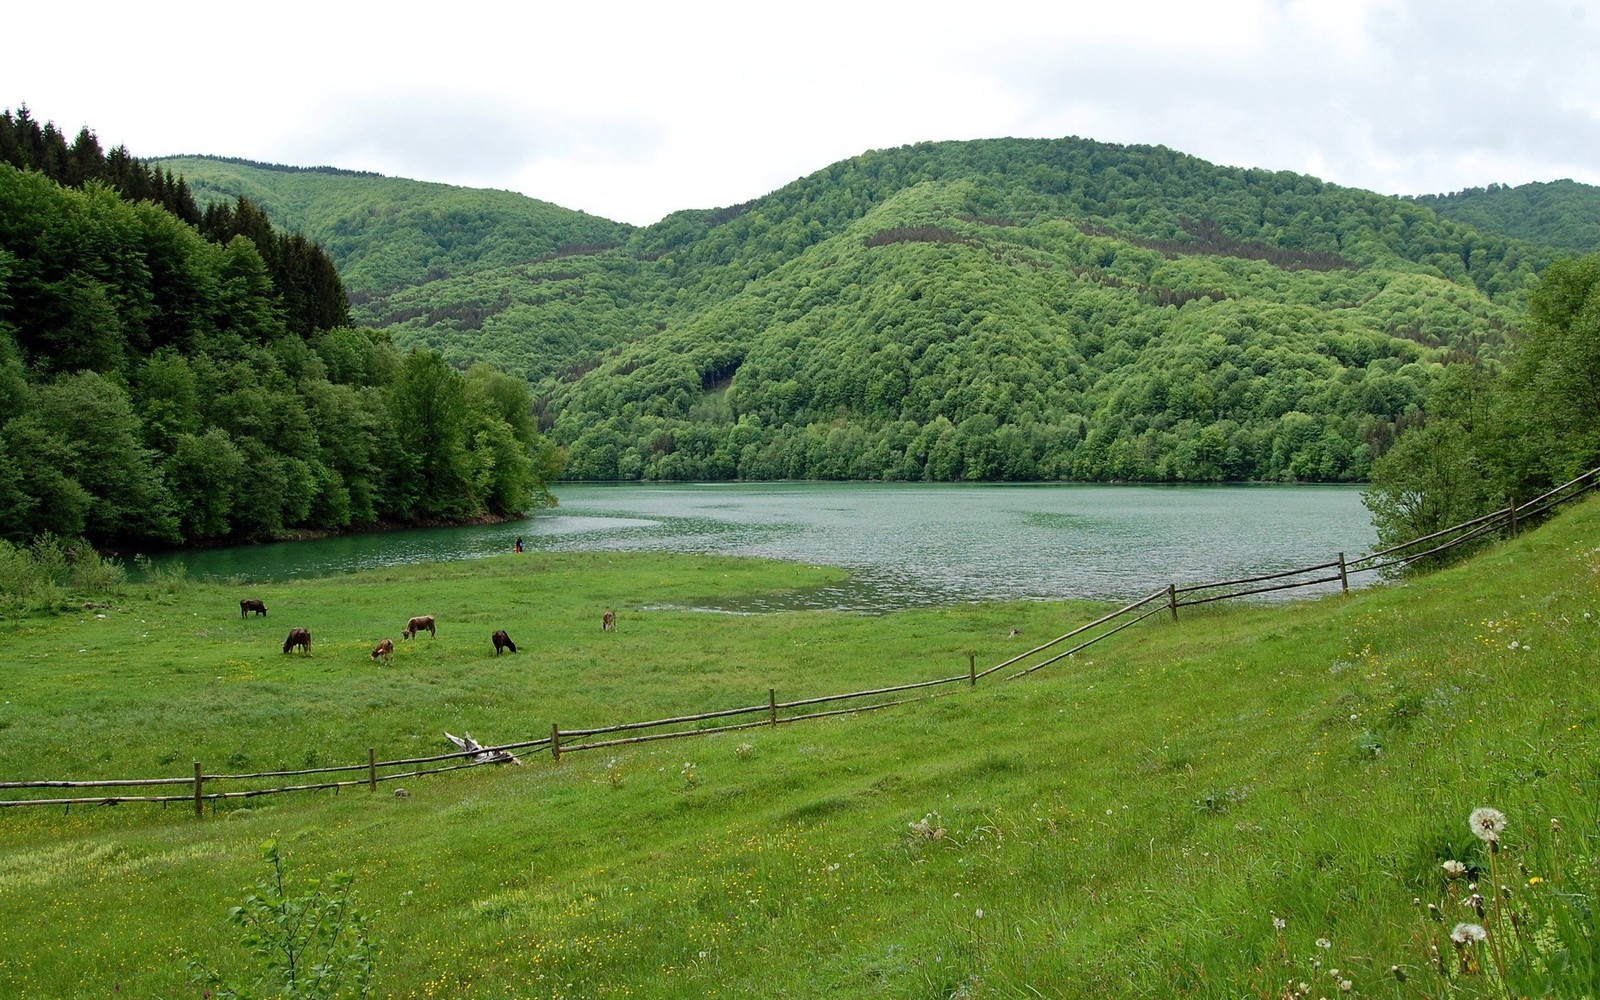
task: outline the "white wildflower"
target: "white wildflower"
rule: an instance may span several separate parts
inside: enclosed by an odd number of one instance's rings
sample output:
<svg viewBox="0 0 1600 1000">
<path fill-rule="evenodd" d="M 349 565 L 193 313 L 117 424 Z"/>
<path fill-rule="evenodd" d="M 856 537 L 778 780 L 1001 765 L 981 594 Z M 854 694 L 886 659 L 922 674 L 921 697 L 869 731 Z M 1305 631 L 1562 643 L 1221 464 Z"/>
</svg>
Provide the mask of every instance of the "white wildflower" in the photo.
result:
<svg viewBox="0 0 1600 1000">
<path fill-rule="evenodd" d="M 1487 807 L 1480 807 L 1472 812 L 1469 817 L 1469 825 L 1475 836 L 1488 843 L 1497 843 L 1501 832 L 1505 829 L 1507 821 L 1505 815 L 1498 810 Z"/>
</svg>

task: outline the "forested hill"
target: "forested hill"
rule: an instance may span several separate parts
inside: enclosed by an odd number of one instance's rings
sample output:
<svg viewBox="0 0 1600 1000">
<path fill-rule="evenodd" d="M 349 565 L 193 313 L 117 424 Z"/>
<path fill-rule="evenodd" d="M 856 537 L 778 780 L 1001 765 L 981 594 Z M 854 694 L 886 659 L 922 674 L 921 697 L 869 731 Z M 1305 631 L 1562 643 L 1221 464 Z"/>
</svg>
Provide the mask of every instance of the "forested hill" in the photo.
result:
<svg viewBox="0 0 1600 1000">
<path fill-rule="evenodd" d="M 619 246 L 634 228 L 506 191 L 470 189 L 330 168 L 297 168 L 216 157 L 175 157 L 152 162 L 183 178 L 201 206 L 245 197 L 262 208 L 277 226 L 302 234 L 324 247 L 336 262 L 361 319 L 360 304 L 373 293 L 525 262 L 574 249 Z"/>
<path fill-rule="evenodd" d="M 0 113 L 0 543 L 0 561 L 11 544 L 50 534 L 130 547 L 263 539 L 376 524 L 471 520 L 515 514 L 553 501 L 544 484 L 560 470 L 560 454 L 537 436 L 528 384 L 479 364 L 463 374 L 429 351 L 399 352 L 385 333 L 346 326 L 347 306 L 333 263 L 301 235 L 283 235 L 245 198 L 198 208 L 173 174 L 148 168 L 118 147 L 107 157 L 86 128 L 73 143 L 25 114 Z"/>
<path fill-rule="evenodd" d="M 1600 252 L 1600 188 L 1570 180 L 1559 180 L 1546 183 L 1531 183 L 1518 186 L 1490 185 L 1485 188 L 1471 188 L 1445 195 L 1420 196 L 1413 200 L 1447 217 L 1487 232 L 1496 232 L 1537 243 L 1584 253 Z"/>
<path fill-rule="evenodd" d="M 1429 388 L 1448 358 L 1497 358 L 1508 345 L 1534 276 L 1558 251 L 1452 221 L 1421 205 L 1288 173 L 1220 167 L 1162 147 L 1129 147 L 1073 138 L 931 143 L 866 153 L 831 165 L 746 205 L 679 212 L 646 229 L 576 233 L 558 212 L 543 237 L 502 241 L 495 260 L 463 257 L 415 284 L 417 261 L 435 261 L 442 242 L 404 228 L 354 230 L 355 220 L 389 218 L 379 178 L 308 172 L 251 173 L 252 191 L 293 226 L 290 207 L 272 208 L 267 185 L 295 186 L 307 233 L 352 229 L 348 260 L 400 262 L 382 281 L 349 276 L 357 320 L 388 328 L 400 345 L 429 345 L 461 367 L 483 359 L 536 385 L 544 427 L 571 452 L 568 475 L 587 479 L 812 478 L 1191 480 L 1245 479 L 1359 480 L 1402 428 L 1419 422 Z M 212 181 L 185 160 L 183 171 L 197 191 Z M 334 217 L 311 210 L 346 199 Z M 245 169 L 205 160 L 205 170 Z"/>
</svg>

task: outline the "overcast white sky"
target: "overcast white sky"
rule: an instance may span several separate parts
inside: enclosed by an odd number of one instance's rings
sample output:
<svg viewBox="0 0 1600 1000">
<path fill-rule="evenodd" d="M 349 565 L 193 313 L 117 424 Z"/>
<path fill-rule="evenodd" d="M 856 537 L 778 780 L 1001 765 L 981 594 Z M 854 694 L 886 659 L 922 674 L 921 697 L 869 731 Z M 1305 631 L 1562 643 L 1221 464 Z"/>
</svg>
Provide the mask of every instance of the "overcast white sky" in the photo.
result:
<svg viewBox="0 0 1600 1000">
<path fill-rule="evenodd" d="M 1161 144 L 1217 163 L 1296 171 L 1389 194 L 1414 194 L 1569 178 L 1600 185 L 1600 0 L 1218 0 L 1008 0 L 764 3 L 455 0 L 431 4 L 285 0 L 268 5 L 178 1 L 158 5 L 34 2 L 7 13 L 0 57 L 0 108 L 23 106 L 72 135 L 82 126 L 144 158 L 197 152 L 304 166 L 327 165 L 466 186 L 508 189 L 619 221 L 646 225 L 677 209 L 735 205 L 859 152 L 927 140 L 1078 135 L 1111 142 Z"/>
</svg>

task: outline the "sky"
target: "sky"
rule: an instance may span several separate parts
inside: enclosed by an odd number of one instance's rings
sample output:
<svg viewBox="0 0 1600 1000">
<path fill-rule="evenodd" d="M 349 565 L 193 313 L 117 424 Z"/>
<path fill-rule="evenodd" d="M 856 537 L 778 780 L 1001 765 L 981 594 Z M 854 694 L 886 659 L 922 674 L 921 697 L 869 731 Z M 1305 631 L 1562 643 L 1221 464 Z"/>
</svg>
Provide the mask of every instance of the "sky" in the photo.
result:
<svg viewBox="0 0 1600 1000">
<path fill-rule="evenodd" d="M 1293 171 L 1386 194 L 1444 193 L 1475 186 L 1569 179 L 1600 185 L 1600 0 L 1323 0 L 1054 0 L 727 2 L 386 2 L 165 3 L 158 6 L 90 1 L 71 4 L 35 2 L 8 13 L 0 71 L 0 109 L 24 107 L 71 135 L 87 125 L 107 148 L 123 144 L 138 158 L 202 153 L 301 166 L 330 166 L 455 185 L 509 190 L 621 222 L 645 226 L 676 210 L 741 204 L 855 154 L 924 141 L 1073 135 L 1114 143 L 1162 145 L 1219 164 Z"/>
</svg>

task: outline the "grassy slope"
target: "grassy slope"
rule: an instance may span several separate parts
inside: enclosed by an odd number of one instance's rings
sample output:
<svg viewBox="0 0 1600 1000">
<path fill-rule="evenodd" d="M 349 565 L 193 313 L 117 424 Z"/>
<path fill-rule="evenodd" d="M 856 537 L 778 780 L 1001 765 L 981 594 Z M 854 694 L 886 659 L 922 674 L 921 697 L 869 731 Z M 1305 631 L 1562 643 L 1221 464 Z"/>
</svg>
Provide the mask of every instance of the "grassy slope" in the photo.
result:
<svg viewBox="0 0 1600 1000">
<path fill-rule="evenodd" d="M 1594 662 L 1600 641 L 1600 505 L 1592 501 L 1524 539 L 1422 582 L 1285 608 L 1224 610 L 1149 623 L 1033 677 L 881 713 L 494 769 L 410 783 L 413 797 L 293 795 L 196 819 L 180 809 L 13 810 L 0 815 L 0 996 L 183 995 L 180 951 L 241 967 L 224 914 L 264 872 L 255 845 L 276 836 L 300 874 L 348 868 L 381 942 L 379 992 L 396 996 L 1272 996 L 1292 977 L 1335 989 L 1312 955 L 1341 968 L 1358 996 L 1400 995 L 1384 971 L 1400 962 L 1425 986 L 1415 897 L 1441 898 L 1440 860 L 1475 857 L 1464 817 L 1486 803 L 1510 814 L 1506 857 L 1593 888 L 1600 771 Z M 655 557 L 541 555 L 263 588 L 272 618 L 239 623 L 233 591 L 198 586 L 91 617 L 6 623 L 0 772 L 9 776 L 124 775 L 187 772 L 191 755 L 236 758 L 250 766 L 363 757 L 366 746 L 436 749 L 440 729 L 499 740 L 571 725 L 760 702 L 768 685 L 794 696 L 959 671 L 970 648 L 986 663 L 1087 619 L 1087 608 L 1046 605 L 968 607 L 876 617 L 806 614 L 736 617 L 657 609 L 717 593 L 811 584 L 827 570 Z M 440 637 L 404 644 L 387 670 L 365 660 L 371 641 L 421 610 L 440 616 Z M 317 631 L 316 655 L 306 662 L 276 651 L 288 625 Z M 1568 860 L 1537 867 L 1551 816 L 1563 817 Z M 486 648 L 493 626 L 505 625 L 526 651 L 496 662 Z M 594 620 L 603 604 L 619 607 L 622 630 L 602 636 Z M 908 825 L 928 816 L 942 838 L 918 837 Z"/>
<path fill-rule="evenodd" d="M 509 191 L 469 188 L 390 177 L 309 170 L 289 171 L 200 157 L 179 157 L 150 162 L 183 176 L 202 205 L 243 195 L 260 205 L 277 227 L 302 234 L 323 246 L 333 258 L 349 292 L 367 292 L 433 281 L 441 276 L 515 264 L 551 254 L 564 245 L 621 242 L 634 228 Z"/>
</svg>

